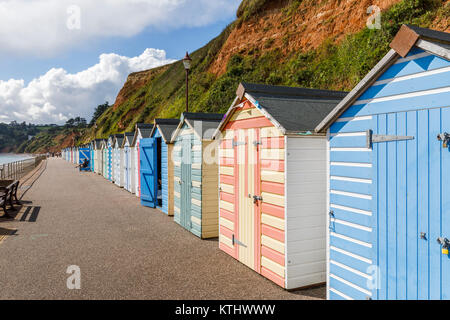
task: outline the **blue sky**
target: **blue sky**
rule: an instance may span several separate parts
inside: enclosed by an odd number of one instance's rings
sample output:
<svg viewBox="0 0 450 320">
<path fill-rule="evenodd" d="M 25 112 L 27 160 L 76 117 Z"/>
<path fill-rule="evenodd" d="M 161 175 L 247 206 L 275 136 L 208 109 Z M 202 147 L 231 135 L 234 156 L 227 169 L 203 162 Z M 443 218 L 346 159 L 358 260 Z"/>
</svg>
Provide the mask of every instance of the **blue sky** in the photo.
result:
<svg viewBox="0 0 450 320">
<path fill-rule="evenodd" d="M 148 69 L 166 64 L 182 58 L 187 50 L 191 52 L 201 47 L 218 35 L 233 20 L 240 0 L 80 0 L 2 0 L 0 14 L 0 122 L 21 121 L 36 123 L 55 123 L 62 124 L 71 117 L 81 116 L 90 119 L 96 106 L 106 101 L 113 103 L 119 90 L 123 85 L 129 73 Z"/>
<path fill-rule="evenodd" d="M 187 51 L 191 52 L 201 47 L 220 34 L 225 27 L 234 20 L 234 16 L 229 16 L 203 27 L 197 27 L 183 28 L 164 31 L 152 29 L 144 31 L 135 36 L 129 38 L 115 37 L 104 39 L 91 43 L 87 46 L 83 46 L 66 52 L 62 52 L 53 57 L 38 57 L 31 55 L 25 55 L 27 56 L 6 54 L 0 55 L 0 80 L 19 79 L 24 79 L 26 83 L 35 78 L 43 74 L 52 68 L 57 67 L 63 68 L 71 73 L 79 72 L 97 63 L 100 54 L 105 53 L 114 53 L 130 57 L 138 56 L 147 48 L 156 48 L 165 50 L 168 58 L 177 59 L 182 59 Z"/>
</svg>

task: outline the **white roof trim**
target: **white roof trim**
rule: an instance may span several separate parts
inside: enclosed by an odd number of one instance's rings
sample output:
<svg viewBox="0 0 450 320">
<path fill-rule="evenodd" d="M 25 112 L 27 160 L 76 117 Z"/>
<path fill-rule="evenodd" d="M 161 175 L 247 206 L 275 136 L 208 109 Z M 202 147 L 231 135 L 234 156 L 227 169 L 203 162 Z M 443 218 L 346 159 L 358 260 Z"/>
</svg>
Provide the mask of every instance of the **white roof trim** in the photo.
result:
<svg viewBox="0 0 450 320">
<path fill-rule="evenodd" d="M 425 40 L 419 39 L 417 43 L 416 42 L 416 46 L 426 51 L 441 57 L 445 59 L 450 60 L 450 45 L 448 45 L 441 43 L 432 42 Z"/>
<path fill-rule="evenodd" d="M 173 132 L 170 142 L 173 143 L 174 143 L 177 136 L 183 125 L 185 120 L 183 116 L 182 115 L 182 119 L 180 119 L 180 123 L 178 124 L 177 129 Z"/>
</svg>

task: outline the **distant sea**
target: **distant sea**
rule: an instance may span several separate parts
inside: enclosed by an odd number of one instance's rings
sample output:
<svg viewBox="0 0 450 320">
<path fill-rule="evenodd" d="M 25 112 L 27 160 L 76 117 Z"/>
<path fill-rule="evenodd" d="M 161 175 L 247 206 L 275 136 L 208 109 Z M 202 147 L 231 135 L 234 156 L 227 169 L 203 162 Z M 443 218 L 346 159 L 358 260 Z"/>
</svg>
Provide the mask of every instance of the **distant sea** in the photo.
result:
<svg viewBox="0 0 450 320">
<path fill-rule="evenodd" d="M 14 154 L 10 153 L 4 154 L 6 153 L 0 153 L 0 165 L 3 164 L 18 161 L 33 158 L 33 156 L 32 155 L 24 154 Z"/>
</svg>

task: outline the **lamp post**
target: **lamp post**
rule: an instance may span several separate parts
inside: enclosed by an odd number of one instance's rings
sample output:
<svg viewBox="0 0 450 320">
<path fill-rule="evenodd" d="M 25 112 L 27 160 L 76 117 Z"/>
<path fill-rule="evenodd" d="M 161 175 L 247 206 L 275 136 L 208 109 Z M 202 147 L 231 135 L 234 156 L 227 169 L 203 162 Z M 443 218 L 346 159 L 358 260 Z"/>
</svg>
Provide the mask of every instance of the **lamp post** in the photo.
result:
<svg viewBox="0 0 450 320">
<path fill-rule="evenodd" d="M 192 60 L 189 55 L 188 52 L 186 52 L 186 56 L 184 57 L 182 61 L 183 61 L 184 67 L 186 71 L 186 112 L 188 112 L 189 108 L 189 99 L 188 94 L 189 96 L 189 71 L 191 67 L 191 64 Z"/>
</svg>

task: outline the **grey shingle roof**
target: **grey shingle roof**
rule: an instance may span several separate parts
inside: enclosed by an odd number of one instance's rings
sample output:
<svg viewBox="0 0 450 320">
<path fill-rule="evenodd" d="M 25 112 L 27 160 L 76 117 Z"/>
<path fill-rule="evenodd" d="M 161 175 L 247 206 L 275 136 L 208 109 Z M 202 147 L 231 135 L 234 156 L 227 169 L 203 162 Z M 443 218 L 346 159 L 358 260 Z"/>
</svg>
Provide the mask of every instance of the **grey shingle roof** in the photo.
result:
<svg viewBox="0 0 450 320">
<path fill-rule="evenodd" d="M 120 146 L 122 146 L 122 145 L 124 138 L 124 134 L 115 134 L 114 137 L 114 145 L 116 140 L 118 142 L 116 143 Z"/>
<path fill-rule="evenodd" d="M 259 84 L 242 83 L 240 89 L 245 89 L 245 93 L 249 94 L 255 101 L 258 108 L 262 109 L 267 112 L 270 116 L 283 127 L 286 133 L 296 133 L 312 131 L 324 118 L 347 94 L 347 92 L 324 90 L 301 88 L 265 85 Z"/>
<path fill-rule="evenodd" d="M 178 119 L 155 119 L 155 127 L 154 125 L 151 135 L 152 137 L 157 128 L 159 129 L 162 137 L 166 143 L 170 143 L 171 137 L 173 133 L 177 128 L 179 124 L 180 120 Z"/>
<path fill-rule="evenodd" d="M 133 138 L 131 146 L 134 147 L 136 144 L 137 136 L 140 131 L 142 135 L 142 138 L 149 138 L 150 136 L 154 125 L 152 124 L 137 123 L 135 126 L 136 130 L 135 129 L 135 134 Z"/>
<path fill-rule="evenodd" d="M 104 139 L 96 139 L 93 141 L 94 147 L 95 149 L 99 149 L 101 148 L 101 144 L 103 140 Z"/>
<path fill-rule="evenodd" d="M 132 143 L 133 137 L 134 139 L 135 132 L 128 132 L 124 134 L 124 139 L 122 143 L 122 147 L 124 147 L 126 142 L 128 142 L 130 146 Z"/>
<path fill-rule="evenodd" d="M 152 124 L 145 124 L 139 123 L 137 124 L 136 125 L 136 132 L 139 130 L 141 133 L 143 138 L 149 138 L 150 136 L 154 125 Z"/>
</svg>

